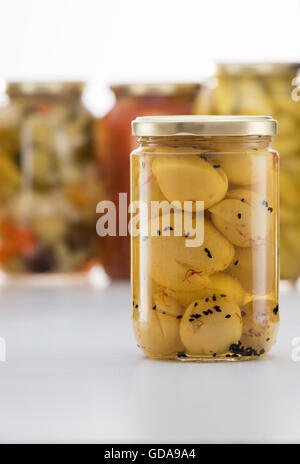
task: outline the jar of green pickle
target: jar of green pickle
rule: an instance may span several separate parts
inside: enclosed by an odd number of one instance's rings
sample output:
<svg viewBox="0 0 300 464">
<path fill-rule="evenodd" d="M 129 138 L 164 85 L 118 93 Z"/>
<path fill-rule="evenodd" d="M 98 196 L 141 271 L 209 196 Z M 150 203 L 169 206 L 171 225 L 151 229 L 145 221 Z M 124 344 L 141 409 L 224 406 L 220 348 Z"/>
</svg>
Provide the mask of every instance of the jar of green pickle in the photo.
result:
<svg viewBox="0 0 300 464">
<path fill-rule="evenodd" d="M 277 257 L 278 211 L 278 154 L 270 146 L 272 136 L 276 134 L 276 121 L 269 117 L 176 116 L 162 117 L 138 117 L 133 123 L 133 135 L 139 136 L 139 147 L 131 154 L 131 263 L 133 326 L 138 345 L 150 358 L 189 361 L 202 361 L 245 360 L 259 358 L 268 352 L 275 341 L 278 323 L 278 261 Z"/>
<path fill-rule="evenodd" d="M 215 75 L 208 79 L 207 84 L 200 91 L 196 110 L 196 114 L 234 114 L 241 115 L 270 114 L 278 120 L 279 134 L 273 145 L 280 154 L 280 195 L 281 207 L 280 211 L 281 263 L 281 279 L 295 282 L 300 275 L 300 102 L 299 94 L 300 83 L 298 72 L 300 67 L 299 63 L 251 63 L 247 64 L 229 63 L 217 65 Z"/>
<path fill-rule="evenodd" d="M 97 169 L 92 150 L 92 116 L 82 103 L 83 82 L 12 82 L 7 85 L 7 102 L 0 107 L 0 262 L 1 270 L 8 274 L 23 275 L 46 273 L 85 271 L 94 263 L 98 253 L 97 237 L 95 232 L 96 206 L 100 193 Z"/>
</svg>

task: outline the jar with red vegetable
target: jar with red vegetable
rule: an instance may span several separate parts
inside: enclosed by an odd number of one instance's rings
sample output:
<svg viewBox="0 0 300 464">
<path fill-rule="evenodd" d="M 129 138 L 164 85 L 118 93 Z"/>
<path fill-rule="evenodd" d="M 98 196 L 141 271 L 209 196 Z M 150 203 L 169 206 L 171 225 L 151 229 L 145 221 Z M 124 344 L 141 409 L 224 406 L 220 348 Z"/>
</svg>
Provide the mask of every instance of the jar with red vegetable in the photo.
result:
<svg viewBox="0 0 300 464">
<path fill-rule="evenodd" d="M 120 192 L 127 192 L 129 202 L 130 166 L 129 154 L 137 145 L 137 138 L 131 135 L 131 121 L 141 115 L 180 115 L 193 113 L 195 99 L 200 86 L 196 83 L 157 83 L 155 84 L 134 84 L 112 85 L 111 89 L 115 95 L 116 101 L 114 107 L 103 118 L 98 120 L 95 127 L 96 150 L 101 168 L 105 177 L 106 197 L 114 202 L 118 211 L 118 197 Z M 108 236 L 103 238 L 103 242 L 101 260 L 108 275 L 112 278 L 129 278 L 130 270 L 130 242 L 128 236 Z"/>
</svg>

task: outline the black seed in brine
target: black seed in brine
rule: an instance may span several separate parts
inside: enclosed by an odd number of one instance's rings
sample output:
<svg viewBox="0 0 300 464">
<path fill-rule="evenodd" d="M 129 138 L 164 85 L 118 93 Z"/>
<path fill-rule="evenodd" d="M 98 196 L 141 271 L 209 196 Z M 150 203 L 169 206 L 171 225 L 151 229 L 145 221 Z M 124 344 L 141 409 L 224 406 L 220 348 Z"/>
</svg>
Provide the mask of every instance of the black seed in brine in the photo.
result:
<svg viewBox="0 0 300 464">
<path fill-rule="evenodd" d="M 208 248 L 205 248 L 204 250 L 209 258 L 212 258 L 212 256 Z"/>
</svg>

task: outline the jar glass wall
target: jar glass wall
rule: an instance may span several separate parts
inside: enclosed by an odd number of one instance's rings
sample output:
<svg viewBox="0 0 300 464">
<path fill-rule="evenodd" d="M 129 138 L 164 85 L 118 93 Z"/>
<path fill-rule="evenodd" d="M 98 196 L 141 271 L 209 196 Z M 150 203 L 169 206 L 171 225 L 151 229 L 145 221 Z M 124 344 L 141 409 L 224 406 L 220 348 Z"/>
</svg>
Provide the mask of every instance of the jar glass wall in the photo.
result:
<svg viewBox="0 0 300 464">
<path fill-rule="evenodd" d="M 65 273 L 87 270 L 98 256 L 98 242 L 95 230 L 96 206 L 100 194 L 99 189 L 98 168 L 93 157 L 92 144 L 92 116 L 80 101 L 84 84 L 72 82 L 32 83 L 9 83 L 7 91 L 9 102 L 0 109 L 0 261 L 1 269 L 6 273 L 16 275 L 27 275 L 45 273 Z"/>
<path fill-rule="evenodd" d="M 280 153 L 280 206 L 281 268 L 280 273 L 281 279 L 295 282 L 300 275 L 300 135 L 300 104 L 298 96 L 300 81 L 298 77 L 300 67 L 298 63 L 260 63 L 256 64 L 221 64 L 217 66 L 216 75 L 207 81 L 207 86 L 203 86 L 197 102 L 196 109 L 196 114 L 238 114 L 242 115 L 269 114 L 276 118 L 279 124 L 279 134 L 274 141 L 273 147 Z"/>
<path fill-rule="evenodd" d="M 133 209 L 131 240 L 131 258 L 133 327 L 138 346 L 151 358 L 199 361 L 237 360 L 258 358 L 268 352 L 275 340 L 278 323 L 278 260 L 277 253 L 278 215 L 278 155 L 270 146 L 271 136 L 258 134 L 256 127 L 253 135 L 214 135 L 209 118 L 190 118 L 192 125 L 187 124 L 187 119 L 157 118 L 137 118 L 134 124 L 134 133 L 140 135 L 140 147 L 131 154 L 131 200 L 137 209 Z M 221 119 L 223 133 L 234 134 L 236 127 L 230 118 Z M 267 133 L 274 133 L 274 128 Z"/>
<path fill-rule="evenodd" d="M 117 207 L 117 222 L 118 220 L 118 197 L 120 192 L 127 193 L 129 203 L 130 181 L 129 175 L 130 169 L 129 155 L 130 151 L 137 147 L 137 139 L 132 137 L 131 130 L 131 121 L 139 115 L 167 114 L 171 115 L 182 114 L 193 114 L 196 95 L 199 89 L 199 84 L 187 84 L 157 83 L 155 84 L 132 84 L 116 85 L 111 87 L 116 97 L 115 105 L 107 115 L 97 121 L 95 127 L 96 149 L 99 161 L 105 182 L 106 190 L 106 198 L 114 202 Z M 129 278 L 130 270 L 130 242 L 128 236 L 113 237 L 107 236 L 102 239 L 103 244 L 101 256 L 101 260 L 108 275 L 112 278 Z"/>
</svg>

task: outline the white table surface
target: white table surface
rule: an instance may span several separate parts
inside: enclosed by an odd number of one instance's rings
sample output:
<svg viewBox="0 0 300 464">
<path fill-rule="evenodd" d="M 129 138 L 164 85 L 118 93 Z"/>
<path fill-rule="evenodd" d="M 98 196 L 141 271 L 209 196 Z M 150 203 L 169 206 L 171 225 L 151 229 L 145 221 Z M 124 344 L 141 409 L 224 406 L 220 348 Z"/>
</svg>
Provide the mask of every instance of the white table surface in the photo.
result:
<svg viewBox="0 0 300 464">
<path fill-rule="evenodd" d="M 115 284 L 104 290 L 97 290 L 86 286 L 61 288 L 1 287 L 0 292 L 0 336 L 7 341 L 7 361 L 0 363 L 0 443 L 65 443 L 178 443 L 227 442 L 300 442 L 300 363 L 292 360 L 292 337 L 300 337 L 300 297 L 296 293 L 282 294 L 281 299 L 281 328 L 277 343 L 270 354 L 263 360 L 239 363 L 200 364 L 150 361 L 146 359 L 136 346 L 131 330 L 129 288 L 127 284 Z"/>
</svg>

